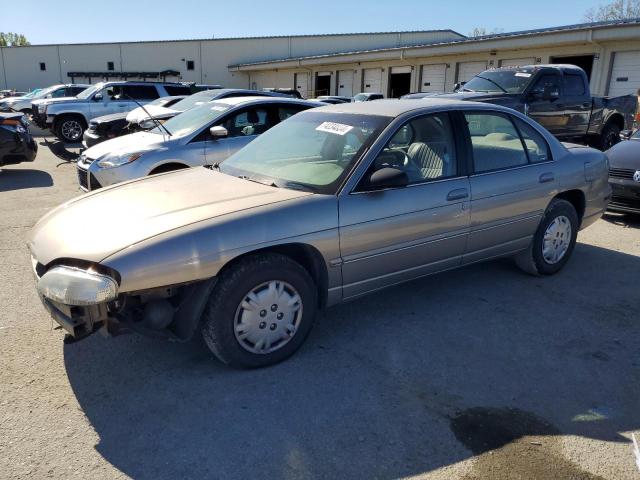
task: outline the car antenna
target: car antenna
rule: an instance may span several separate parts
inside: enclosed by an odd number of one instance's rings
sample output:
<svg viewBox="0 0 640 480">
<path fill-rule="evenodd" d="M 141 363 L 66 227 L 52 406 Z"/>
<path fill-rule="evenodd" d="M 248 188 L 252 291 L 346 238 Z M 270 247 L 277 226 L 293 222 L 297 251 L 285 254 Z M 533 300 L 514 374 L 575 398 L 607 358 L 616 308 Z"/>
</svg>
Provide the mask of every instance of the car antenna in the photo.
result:
<svg viewBox="0 0 640 480">
<path fill-rule="evenodd" d="M 157 119 L 152 115 L 150 113 L 143 105 L 136 100 L 130 96 L 126 94 L 120 94 L 120 96 L 123 96 L 131 100 L 135 103 L 155 122 L 158 127 L 165 131 L 168 135 L 170 137 L 172 136 L 171 132 Z"/>
</svg>

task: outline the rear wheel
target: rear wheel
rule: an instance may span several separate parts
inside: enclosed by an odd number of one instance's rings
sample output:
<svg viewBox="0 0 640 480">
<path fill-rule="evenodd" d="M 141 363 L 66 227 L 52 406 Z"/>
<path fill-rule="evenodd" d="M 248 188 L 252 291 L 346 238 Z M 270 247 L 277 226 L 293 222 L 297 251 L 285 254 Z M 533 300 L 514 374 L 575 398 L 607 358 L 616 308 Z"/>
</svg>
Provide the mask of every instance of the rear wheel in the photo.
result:
<svg viewBox="0 0 640 480">
<path fill-rule="evenodd" d="M 86 130 L 86 125 L 82 117 L 74 115 L 67 115 L 57 120 L 55 131 L 57 136 L 62 140 L 69 143 L 77 143 L 82 139 L 85 128 Z"/>
<path fill-rule="evenodd" d="M 575 246 L 579 224 L 578 214 L 572 204 L 565 200 L 559 199 L 554 199 L 549 206 L 540 223 L 529 248 L 516 257 L 516 263 L 522 270 L 533 275 L 553 275 L 562 269 L 569 259 Z"/>
<path fill-rule="evenodd" d="M 598 148 L 602 151 L 605 151 L 620 142 L 620 135 L 621 129 L 615 124 L 611 122 L 606 124 L 601 133 L 599 140 Z"/>
<path fill-rule="evenodd" d="M 288 257 L 278 254 L 263 254 L 245 258 L 222 273 L 204 312 L 202 333 L 207 346 L 223 362 L 231 366 L 246 368 L 264 367 L 281 361 L 293 354 L 304 342 L 312 327 L 317 307 L 317 294 L 315 285 L 309 273 L 300 265 Z"/>
</svg>

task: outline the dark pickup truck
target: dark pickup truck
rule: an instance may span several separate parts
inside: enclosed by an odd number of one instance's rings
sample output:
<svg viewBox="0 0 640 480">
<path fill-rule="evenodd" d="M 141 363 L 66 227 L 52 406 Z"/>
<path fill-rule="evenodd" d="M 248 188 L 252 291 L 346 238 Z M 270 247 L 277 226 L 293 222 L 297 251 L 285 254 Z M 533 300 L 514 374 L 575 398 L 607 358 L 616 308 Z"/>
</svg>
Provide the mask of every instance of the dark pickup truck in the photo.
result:
<svg viewBox="0 0 640 480">
<path fill-rule="evenodd" d="M 401 98 L 416 98 L 436 96 L 497 104 L 509 107 L 521 112 L 536 120 L 558 138 L 564 141 L 575 141 L 593 146 L 604 151 L 620 140 L 619 135 L 621 131 L 632 127 L 637 101 L 635 96 L 631 95 L 612 98 L 606 97 L 595 97 L 590 94 L 588 78 L 581 68 L 571 65 L 535 65 L 531 66 L 498 68 L 487 70 L 479 74 L 466 83 L 457 85 L 454 93 L 418 93 L 405 95 Z"/>
</svg>

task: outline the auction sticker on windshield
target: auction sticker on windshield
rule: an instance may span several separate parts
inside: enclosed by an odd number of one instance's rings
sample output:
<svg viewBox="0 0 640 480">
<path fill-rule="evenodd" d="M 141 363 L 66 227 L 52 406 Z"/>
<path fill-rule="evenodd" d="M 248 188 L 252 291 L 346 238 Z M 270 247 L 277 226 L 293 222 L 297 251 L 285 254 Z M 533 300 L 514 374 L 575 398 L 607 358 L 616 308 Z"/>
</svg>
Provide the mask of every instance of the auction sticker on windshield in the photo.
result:
<svg viewBox="0 0 640 480">
<path fill-rule="evenodd" d="M 317 127 L 316 126 L 316 131 L 318 131 L 340 135 L 344 135 L 354 128 L 353 126 L 338 123 L 330 122 L 324 122 Z"/>
<path fill-rule="evenodd" d="M 532 74 L 530 73 L 520 72 L 516 72 L 515 75 L 517 77 L 523 77 L 528 78 L 532 76 Z"/>
</svg>

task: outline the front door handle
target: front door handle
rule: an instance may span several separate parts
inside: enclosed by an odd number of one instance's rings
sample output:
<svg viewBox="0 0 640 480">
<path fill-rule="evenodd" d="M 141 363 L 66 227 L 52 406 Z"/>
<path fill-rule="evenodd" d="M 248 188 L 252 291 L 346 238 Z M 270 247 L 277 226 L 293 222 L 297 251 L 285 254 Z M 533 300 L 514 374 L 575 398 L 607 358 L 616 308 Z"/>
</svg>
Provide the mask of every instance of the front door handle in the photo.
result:
<svg viewBox="0 0 640 480">
<path fill-rule="evenodd" d="M 546 183 L 554 181 L 555 177 L 553 173 L 551 172 L 545 172 L 547 173 L 542 173 L 539 178 L 539 183 Z"/>
<path fill-rule="evenodd" d="M 456 189 L 449 192 L 447 196 L 447 201 L 461 200 L 462 199 L 468 198 L 469 194 L 467 189 L 466 188 L 462 188 L 460 189 Z"/>
</svg>

